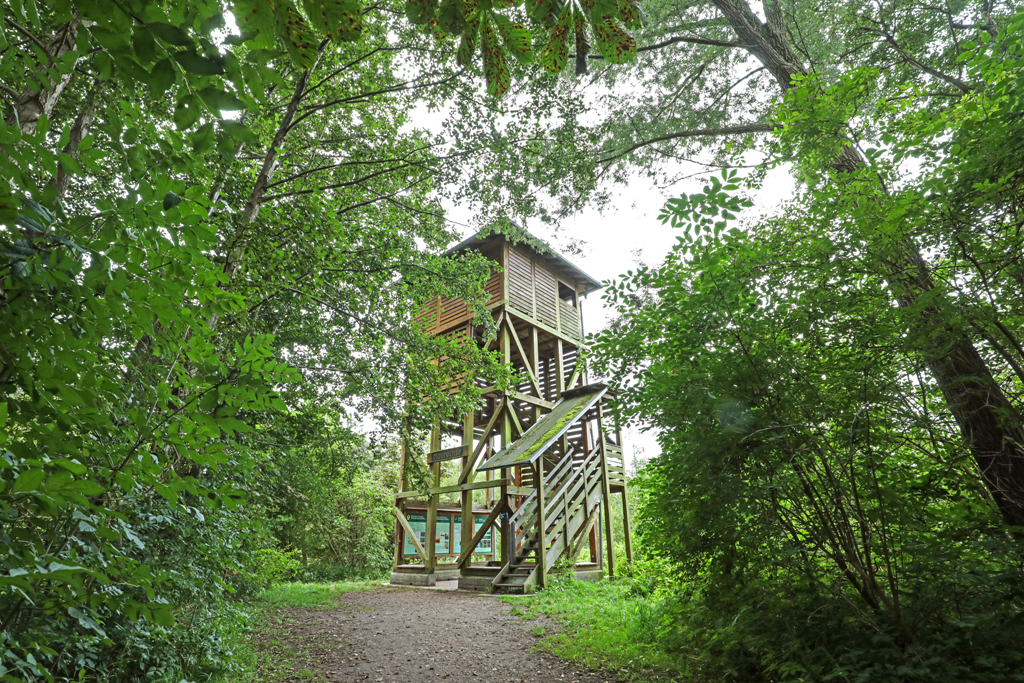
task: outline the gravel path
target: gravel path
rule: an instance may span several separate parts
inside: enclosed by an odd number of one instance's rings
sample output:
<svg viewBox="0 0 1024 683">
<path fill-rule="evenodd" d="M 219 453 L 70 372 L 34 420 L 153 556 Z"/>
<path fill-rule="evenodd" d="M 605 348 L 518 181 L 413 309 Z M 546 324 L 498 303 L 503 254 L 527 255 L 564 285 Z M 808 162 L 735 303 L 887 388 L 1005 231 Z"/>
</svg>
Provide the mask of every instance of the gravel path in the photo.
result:
<svg viewBox="0 0 1024 683">
<path fill-rule="evenodd" d="M 542 625 L 547 635 L 555 631 L 554 623 L 542 620 L 527 621 L 508 615 L 512 607 L 492 595 L 387 587 L 376 590 L 344 594 L 338 600 L 338 608 L 325 611 L 289 610 L 287 628 L 292 644 L 308 652 L 325 681 L 336 682 L 413 683 L 444 680 L 448 683 L 613 683 L 617 679 L 607 673 L 583 671 L 553 656 L 533 651 L 540 637 L 528 633 Z"/>
</svg>

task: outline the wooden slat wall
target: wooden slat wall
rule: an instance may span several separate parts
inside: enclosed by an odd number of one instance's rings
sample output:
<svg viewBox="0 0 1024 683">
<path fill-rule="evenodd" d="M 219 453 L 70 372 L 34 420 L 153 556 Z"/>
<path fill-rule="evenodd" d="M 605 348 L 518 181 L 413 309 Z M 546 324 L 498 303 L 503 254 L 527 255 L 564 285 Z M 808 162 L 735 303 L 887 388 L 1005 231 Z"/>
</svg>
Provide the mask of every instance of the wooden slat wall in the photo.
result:
<svg viewBox="0 0 1024 683">
<path fill-rule="evenodd" d="M 529 315 L 534 317 L 533 296 L 533 283 L 532 262 L 529 256 L 519 251 L 514 247 L 509 247 L 509 262 L 506 271 L 509 284 L 509 303 L 515 308 Z"/>
<path fill-rule="evenodd" d="M 441 298 L 440 325 L 440 329 L 445 329 L 461 320 L 465 320 L 468 315 L 468 306 L 463 300 L 457 299 Z"/>
<path fill-rule="evenodd" d="M 560 331 L 573 338 L 578 339 L 582 338 L 580 327 L 580 323 L 578 309 L 567 303 L 559 299 L 560 313 Z"/>
<path fill-rule="evenodd" d="M 485 286 L 486 291 L 491 294 L 488 304 L 489 305 L 496 303 L 502 298 L 503 290 L 503 272 L 494 272 L 488 281 Z"/>
<path fill-rule="evenodd" d="M 558 323 L 556 306 L 558 301 L 557 294 L 557 281 L 554 275 L 544 267 L 544 265 L 534 261 L 534 280 L 536 296 L 536 316 L 538 320 L 557 329 Z"/>
</svg>

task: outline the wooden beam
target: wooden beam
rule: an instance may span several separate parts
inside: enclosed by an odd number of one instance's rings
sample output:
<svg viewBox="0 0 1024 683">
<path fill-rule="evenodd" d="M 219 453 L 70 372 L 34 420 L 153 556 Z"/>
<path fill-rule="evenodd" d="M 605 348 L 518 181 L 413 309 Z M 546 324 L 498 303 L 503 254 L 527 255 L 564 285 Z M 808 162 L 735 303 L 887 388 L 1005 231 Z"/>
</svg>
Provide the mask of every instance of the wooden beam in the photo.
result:
<svg viewBox="0 0 1024 683">
<path fill-rule="evenodd" d="M 608 573 L 611 578 L 615 578 L 615 570 L 614 543 L 612 534 L 613 528 L 611 514 L 611 500 L 610 485 L 607 462 L 607 455 L 606 440 L 604 436 L 603 408 L 601 402 L 598 402 L 598 437 L 600 452 L 600 461 L 602 481 L 602 489 L 604 501 L 604 521 L 608 559 Z"/>
<path fill-rule="evenodd" d="M 461 569 L 466 562 L 470 559 L 476 547 L 497 519 L 499 514 L 507 509 L 504 500 L 498 503 L 488 516 L 485 522 L 477 532 L 473 536 L 468 545 L 464 545 L 463 549 L 455 564 Z M 492 549 L 496 540 L 493 534 L 492 537 Z M 475 518 L 470 520 L 470 524 L 475 525 Z M 466 529 L 466 522 L 464 517 L 463 522 L 463 528 Z"/>
<path fill-rule="evenodd" d="M 505 321 L 509 328 L 511 337 L 514 341 L 516 347 L 523 361 L 524 367 L 526 368 L 529 379 L 538 397 L 542 397 L 539 382 L 534 368 L 531 368 L 531 364 L 530 360 L 527 356 L 511 321 Z"/>
<path fill-rule="evenodd" d="M 404 513 L 398 508 L 393 506 L 392 509 L 395 514 L 407 537 L 411 539 L 413 546 L 426 565 L 428 561 L 427 553 L 419 541 L 415 533 L 412 529 L 405 517 Z"/>
<path fill-rule="evenodd" d="M 447 493 L 451 493 L 504 486 L 510 483 L 503 479 L 494 479 L 433 488 L 421 491 L 413 491 L 403 492 L 396 495 L 396 500 L 421 496 L 434 496 Z"/>
<path fill-rule="evenodd" d="M 521 437 L 525 431 L 522 426 L 517 415 L 514 410 L 512 405 L 510 403 L 506 405 L 506 411 L 518 432 L 519 436 Z"/>
<path fill-rule="evenodd" d="M 537 480 L 537 533 L 536 566 L 539 573 L 538 581 L 542 589 L 547 587 L 547 568 L 546 553 L 547 549 L 546 536 L 545 504 L 544 491 L 545 486 L 543 464 L 545 459 L 542 457 L 537 459 L 535 467 L 535 473 Z"/>
<path fill-rule="evenodd" d="M 460 474 L 459 481 L 460 484 L 465 483 L 475 467 L 478 459 L 500 415 L 505 403 L 504 399 L 499 399 L 495 406 L 495 410 L 486 427 L 482 438 L 474 450 L 472 455 Z"/>
<path fill-rule="evenodd" d="M 555 406 L 555 403 L 551 402 L 526 394 L 514 391 L 509 393 L 510 397 L 532 404 L 532 405 L 550 410 Z"/>
<path fill-rule="evenodd" d="M 509 318 L 514 317 L 524 322 L 535 326 L 539 329 L 548 333 L 575 346 L 582 348 L 584 346 L 582 338 L 576 339 L 570 337 L 550 326 L 517 309 L 506 309 Z"/>
<path fill-rule="evenodd" d="M 566 390 L 573 388 L 576 383 L 579 379 L 582 373 L 583 369 L 583 364 L 581 355 L 577 355 L 577 359 L 573 374 L 570 380 L 566 386 Z"/>
</svg>

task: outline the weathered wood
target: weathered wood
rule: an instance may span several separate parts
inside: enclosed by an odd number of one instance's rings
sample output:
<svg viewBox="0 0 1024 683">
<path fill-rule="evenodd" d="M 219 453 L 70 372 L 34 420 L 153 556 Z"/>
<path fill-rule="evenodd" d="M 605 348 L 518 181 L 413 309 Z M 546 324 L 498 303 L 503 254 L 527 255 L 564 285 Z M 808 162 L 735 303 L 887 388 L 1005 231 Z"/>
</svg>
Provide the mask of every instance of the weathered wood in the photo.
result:
<svg viewBox="0 0 1024 683">
<path fill-rule="evenodd" d="M 392 506 L 392 509 L 405 533 L 411 541 L 418 554 L 423 560 L 426 566 L 430 564 L 430 560 L 428 558 L 428 554 L 419 541 L 414 531 L 408 523 L 403 512 L 397 507 Z M 401 551 L 399 545 L 399 553 Z"/>
<path fill-rule="evenodd" d="M 456 447 L 434 451 L 427 454 L 427 458 L 428 464 L 432 464 L 445 461 L 466 458 L 468 453 L 468 446 L 464 445 Z"/>
<path fill-rule="evenodd" d="M 460 484 L 468 481 L 469 476 L 474 470 L 480 455 L 488 441 L 492 431 L 500 416 L 505 404 L 504 399 L 499 398 L 496 403 L 494 413 L 485 428 L 484 433 L 480 441 L 474 450 L 468 462 L 464 466 L 459 478 Z"/>
<path fill-rule="evenodd" d="M 430 500 L 428 506 L 426 526 L 427 550 L 426 564 L 428 573 L 433 573 L 436 566 L 436 556 L 437 510 L 439 502 L 438 493 L 430 494 Z M 431 450 L 439 450 L 441 439 L 440 425 L 435 425 L 431 433 Z M 441 475 L 441 464 L 438 462 L 431 465 L 431 473 L 434 487 L 439 487 Z"/>
<path fill-rule="evenodd" d="M 608 472 L 606 442 L 603 429 L 603 409 L 602 404 L 598 403 L 598 438 L 600 442 L 602 487 L 603 487 L 606 543 L 608 556 L 608 574 L 610 578 L 615 578 L 615 568 L 614 545 L 612 532 L 611 501 L 610 485 Z"/>
<path fill-rule="evenodd" d="M 555 402 L 551 402 L 531 395 L 515 391 L 512 391 L 508 393 L 510 397 L 530 404 L 534 406 L 548 410 L 551 410 L 556 404 Z"/>
<path fill-rule="evenodd" d="M 451 493 L 504 486 L 508 485 L 508 481 L 504 479 L 495 479 L 491 480 L 484 480 L 433 488 L 425 490 L 404 492 L 396 495 L 396 499 L 403 499 L 421 496 L 436 496 L 442 494 Z"/>
<path fill-rule="evenodd" d="M 468 545 L 464 544 L 462 551 L 455 563 L 460 569 L 472 557 L 473 551 L 493 525 L 498 518 L 501 512 L 506 511 L 507 507 L 504 501 L 500 501 L 496 507 L 491 512 L 481 527 L 469 540 Z M 468 528 L 472 529 L 475 524 L 475 518 Z M 463 519 L 463 530 L 467 528 L 464 517 Z M 492 549 L 496 539 L 492 538 Z"/>
<path fill-rule="evenodd" d="M 544 457 L 536 460 L 537 484 L 537 499 L 538 503 L 537 512 L 538 520 L 537 537 L 538 545 L 536 553 L 539 573 L 538 580 L 539 585 L 543 588 L 547 588 L 546 548 L 547 550 L 546 535 L 545 508 L 545 483 L 543 469 Z"/>
<path fill-rule="evenodd" d="M 536 365 L 533 365 L 531 359 L 528 357 L 511 321 L 505 321 L 509 328 L 511 337 L 527 371 L 528 377 L 535 392 L 537 397 L 543 397 L 536 371 Z"/>
</svg>

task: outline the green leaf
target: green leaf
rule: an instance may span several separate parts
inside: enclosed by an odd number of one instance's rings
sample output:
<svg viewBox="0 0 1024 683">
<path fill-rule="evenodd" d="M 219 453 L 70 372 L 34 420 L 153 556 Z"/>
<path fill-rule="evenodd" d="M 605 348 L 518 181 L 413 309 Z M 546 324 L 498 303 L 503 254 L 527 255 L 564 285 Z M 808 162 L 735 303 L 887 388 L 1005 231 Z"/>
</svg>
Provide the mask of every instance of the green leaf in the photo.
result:
<svg viewBox="0 0 1024 683">
<path fill-rule="evenodd" d="M 276 24 L 274 3 L 263 0 L 236 0 L 233 4 L 233 14 L 242 33 L 255 49 L 273 49 L 276 45 Z"/>
<path fill-rule="evenodd" d="M 198 94 L 212 111 L 240 111 L 245 109 L 245 105 L 236 97 L 232 94 L 218 88 L 209 87 L 199 91 Z"/>
<path fill-rule="evenodd" d="M 565 69 L 568 57 L 568 39 L 572 22 L 571 5 L 567 5 L 559 17 L 546 46 L 538 56 L 538 60 L 549 72 L 558 73 Z"/>
<path fill-rule="evenodd" d="M 194 42 L 184 30 L 177 26 L 163 22 L 151 22 L 146 24 L 146 26 L 152 34 L 162 41 L 171 45 L 182 47 L 194 47 Z"/>
<path fill-rule="evenodd" d="M 213 148 L 216 137 L 213 122 L 208 122 L 200 127 L 192 136 L 192 149 L 195 154 L 204 154 Z"/>
<path fill-rule="evenodd" d="M 175 125 L 178 130 L 185 130 L 189 128 L 198 121 L 202 108 L 201 101 L 197 96 L 189 94 L 180 101 L 175 109 L 173 116 Z"/>
<path fill-rule="evenodd" d="M 471 31 L 464 0 L 441 0 L 437 10 L 438 25 L 444 32 L 455 35 L 464 35 L 470 32 L 474 35 L 469 42 L 475 43 L 475 35 L 479 24 L 474 24 Z"/>
<path fill-rule="evenodd" d="M 172 191 L 168 191 L 162 202 L 163 209 L 166 211 L 178 205 L 182 202 L 182 198 Z"/>
<path fill-rule="evenodd" d="M 491 96 L 499 98 L 505 94 L 511 85 L 511 77 L 503 54 L 493 27 L 486 15 L 481 23 L 481 50 L 488 93 Z"/>
<path fill-rule="evenodd" d="M 634 38 L 628 34 L 611 19 L 606 19 L 594 26 L 596 37 L 597 47 L 606 60 L 615 64 L 628 62 L 636 57 L 636 43 Z"/>
<path fill-rule="evenodd" d="M 226 25 L 225 16 L 219 12 L 202 21 L 200 25 L 200 32 L 207 35 L 218 29 L 224 28 Z"/>
<path fill-rule="evenodd" d="M 532 38 L 528 29 L 524 26 L 513 22 L 501 14 L 491 14 L 499 29 L 505 46 L 520 63 L 528 63 L 533 60 L 532 45 Z"/>
<path fill-rule="evenodd" d="M 292 2 L 279 2 L 276 6 L 276 27 L 279 37 L 283 41 L 294 64 L 303 70 L 311 67 L 315 61 L 317 40 L 301 15 Z"/>
<path fill-rule="evenodd" d="M 425 25 L 434 20 L 438 6 L 438 0 L 407 0 L 405 11 L 407 18 L 413 23 L 419 25 Z"/>
<path fill-rule="evenodd" d="M 323 4 L 325 18 L 328 28 L 328 35 L 337 43 L 357 40 L 362 34 L 363 27 L 362 20 L 362 8 L 358 0 L 324 0 Z"/>
<path fill-rule="evenodd" d="M 152 33 L 142 27 L 137 27 L 132 36 L 132 44 L 136 55 L 140 63 L 144 65 L 152 63 L 156 57 L 156 44 Z"/>
<path fill-rule="evenodd" d="M 19 474 L 12 488 L 12 493 L 23 493 L 36 490 L 45 478 L 45 472 L 41 469 L 28 469 Z"/>
<path fill-rule="evenodd" d="M 150 78 L 148 82 L 154 93 L 162 93 L 170 90 L 176 80 L 176 73 L 173 63 L 169 58 L 165 58 L 156 63 L 152 68 L 150 72 Z"/>
<path fill-rule="evenodd" d="M 174 57 L 185 72 L 203 76 L 216 75 L 220 75 L 225 72 L 221 63 L 192 51 L 183 51 L 175 54 Z"/>
<path fill-rule="evenodd" d="M 259 138 L 252 130 L 240 122 L 229 120 L 223 120 L 221 124 L 222 129 L 233 139 L 239 142 L 256 145 L 259 144 Z"/>
</svg>

